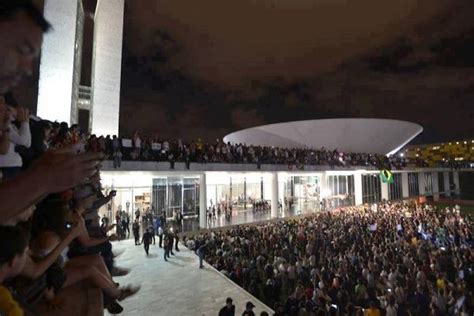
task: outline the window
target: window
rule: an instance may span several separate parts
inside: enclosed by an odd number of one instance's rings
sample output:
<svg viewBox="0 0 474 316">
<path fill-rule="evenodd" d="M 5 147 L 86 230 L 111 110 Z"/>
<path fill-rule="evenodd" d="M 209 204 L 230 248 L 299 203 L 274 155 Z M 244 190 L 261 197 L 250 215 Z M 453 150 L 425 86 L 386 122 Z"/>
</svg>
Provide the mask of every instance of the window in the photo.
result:
<svg viewBox="0 0 474 316">
<path fill-rule="evenodd" d="M 393 183 L 389 183 L 388 187 L 389 193 L 389 199 L 392 200 L 398 200 L 402 199 L 402 177 L 401 173 L 393 173 Z"/>
<path fill-rule="evenodd" d="M 440 197 L 445 197 L 445 195 L 444 193 L 446 189 L 445 187 L 444 178 L 444 173 L 442 172 L 438 172 L 438 192 L 441 192 Z"/>
<path fill-rule="evenodd" d="M 408 173 L 409 194 L 409 197 L 414 197 L 419 195 L 419 187 L 418 174 L 416 173 Z"/>
<path fill-rule="evenodd" d="M 378 174 L 369 174 L 367 175 L 362 175 L 362 193 L 363 203 L 376 203 L 381 201 L 381 183 L 380 178 Z"/>
<path fill-rule="evenodd" d="M 338 176 L 334 175 L 329 175 L 331 176 L 327 176 L 327 187 L 330 191 L 330 194 L 327 198 L 330 203 L 332 207 L 355 205 L 354 187 L 354 175 L 342 175 Z"/>
<path fill-rule="evenodd" d="M 431 195 L 433 194 L 433 190 L 432 173 L 430 172 L 426 172 L 422 175 L 424 176 L 424 181 L 425 195 Z"/>
</svg>

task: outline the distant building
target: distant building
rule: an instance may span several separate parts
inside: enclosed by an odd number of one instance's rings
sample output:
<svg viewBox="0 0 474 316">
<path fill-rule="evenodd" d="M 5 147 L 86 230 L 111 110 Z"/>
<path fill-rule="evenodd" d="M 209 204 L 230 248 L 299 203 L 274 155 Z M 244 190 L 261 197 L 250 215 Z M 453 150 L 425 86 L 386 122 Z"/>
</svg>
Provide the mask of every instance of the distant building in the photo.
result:
<svg viewBox="0 0 474 316">
<path fill-rule="evenodd" d="M 461 140 L 448 142 L 408 146 L 403 150 L 399 154 L 408 158 L 425 160 L 429 166 L 438 165 L 441 163 L 447 163 L 452 162 L 469 164 L 474 162 L 474 139 L 469 140 Z"/>
<path fill-rule="evenodd" d="M 39 89 L 37 115 L 48 120 L 75 124 L 81 121 L 86 122 L 85 127 L 92 132 L 100 135 L 111 134 L 118 134 L 119 126 L 121 65 L 123 34 L 124 0 L 98 0 L 94 18 L 93 54 L 91 77 L 91 87 L 80 86 L 81 75 L 84 23 L 85 17 L 82 0 L 49 0 L 45 2 L 44 12 L 45 16 L 53 25 L 52 31 L 45 34 L 41 55 Z"/>
</svg>

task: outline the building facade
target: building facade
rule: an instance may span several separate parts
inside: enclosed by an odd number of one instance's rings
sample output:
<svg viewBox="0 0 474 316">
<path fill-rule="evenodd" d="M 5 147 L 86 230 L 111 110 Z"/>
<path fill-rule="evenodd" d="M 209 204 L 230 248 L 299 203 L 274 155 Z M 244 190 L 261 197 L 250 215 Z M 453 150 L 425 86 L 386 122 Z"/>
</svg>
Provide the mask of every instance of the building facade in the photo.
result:
<svg viewBox="0 0 474 316">
<path fill-rule="evenodd" d="M 51 22 L 53 26 L 52 30 L 44 35 L 41 53 L 37 116 L 53 121 L 73 123 L 77 123 L 77 104 L 81 71 L 84 12 L 81 0 L 45 0 L 44 14 L 47 20 Z"/>
<path fill-rule="evenodd" d="M 206 212 L 210 207 L 226 204 L 231 205 L 235 215 L 252 211 L 255 203 L 262 202 L 267 205 L 270 218 L 275 218 L 321 211 L 346 206 L 377 203 L 383 200 L 399 200 L 423 197 L 433 200 L 460 195 L 459 172 L 447 169 L 432 169 L 396 170 L 392 172 L 393 182 L 384 183 L 378 170 L 357 169 L 331 170 L 322 166 L 317 168 L 308 166 L 305 170 L 288 170 L 288 166 L 276 165 L 262 165 L 260 170 L 255 170 L 255 165 L 207 164 L 192 164 L 190 169 L 186 169 L 184 164 L 176 163 L 174 170 L 169 170 L 169 163 L 141 162 L 124 162 L 121 170 L 114 170 L 107 161 L 101 174 L 103 186 L 107 190 L 117 190 L 117 195 L 109 211 L 114 212 L 118 209 L 125 210 L 131 213 L 138 209 L 144 211 L 149 208 L 157 214 L 164 211 L 167 218 L 172 218 L 177 210 L 186 217 L 199 219 L 199 228 L 208 228 Z"/>
<path fill-rule="evenodd" d="M 472 140 L 462 140 L 440 143 L 413 145 L 407 146 L 403 151 L 399 152 L 408 158 L 414 159 L 418 158 L 426 161 L 431 165 L 438 165 L 444 163 L 454 162 L 460 164 L 464 164 L 474 169 L 474 139 Z"/>
<path fill-rule="evenodd" d="M 123 39 L 124 0 L 98 0 L 94 18 L 94 27 L 91 78 L 91 87 L 80 86 L 81 80 L 84 27 L 84 21 L 85 17 L 82 0 L 46 0 L 44 8 L 44 15 L 53 26 L 52 30 L 45 35 L 42 47 L 37 115 L 44 119 L 72 124 L 80 123 L 82 128 L 99 135 L 118 135 L 119 127 L 121 72 L 122 43 Z"/>
<path fill-rule="evenodd" d="M 121 76 L 122 50 L 124 7 L 124 0 L 98 0 L 94 20 L 94 34 L 92 68 L 92 97 L 91 101 L 92 105 L 92 133 L 99 135 L 118 135 L 119 129 L 120 98 Z"/>
</svg>

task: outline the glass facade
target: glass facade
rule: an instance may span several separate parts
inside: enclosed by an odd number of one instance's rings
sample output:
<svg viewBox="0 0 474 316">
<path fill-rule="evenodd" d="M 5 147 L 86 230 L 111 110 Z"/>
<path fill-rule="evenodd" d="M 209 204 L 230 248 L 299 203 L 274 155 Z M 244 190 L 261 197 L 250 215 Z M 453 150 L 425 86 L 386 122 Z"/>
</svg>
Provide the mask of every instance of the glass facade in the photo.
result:
<svg viewBox="0 0 474 316">
<path fill-rule="evenodd" d="M 327 206 L 331 208 L 354 205 L 355 204 L 354 185 L 354 175 L 330 175 L 326 177 L 326 188 L 328 189 Z"/>
<path fill-rule="evenodd" d="M 285 209 L 293 211 L 297 214 L 311 212 L 320 209 L 320 179 L 318 175 L 308 176 L 301 176 L 288 176 L 283 178 L 283 201 Z"/>
<path fill-rule="evenodd" d="M 160 214 L 164 211 L 167 217 L 170 218 L 174 216 L 174 212 L 180 211 L 185 218 L 196 217 L 199 215 L 200 197 L 199 193 L 200 187 L 199 176 L 186 176 L 182 175 L 172 176 L 158 176 L 128 173 L 111 175 L 106 173 L 101 174 L 104 191 L 116 190 L 117 194 L 111 202 L 104 206 L 102 210 L 103 214 L 109 217 L 114 217 L 117 211 L 122 210 L 128 212 L 130 216 L 134 217 L 134 213 L 138 210 L 142 213 L 149 211 L 156 215 Z"/>
<path fill-rule="evenodd" d="M 393 173 L 393 183 L 389 183 L 388 187 L 389 193 L 389 199 L 392 200 L 398 200 L 402 199 L 402 174 L 400 173 Z"/>
<path fill-rule="evenodd" d="M 381 181 L 379 175 L 374 173 L 375 174 L 368 174 L 362 175 L 362 197 L 363 203 L 376 203 L 381 201 Z"/>
<path fill-rule="evenodd" d="M 414 197 L 419 195 L 419 187 L 418 174 L 416 173 L 408 173 L 408 177 L 409 193 L 409 197 Z"/>
<path fill-rule="evenodd" d="M 161 178 L 153 178 L 152 197 L 152 209 L 156 214 L 165 211 L 167 217 L 171 219 L 177 211 L 181 211 L 184 217 L 197 216 L 199 213 L 199 177 L 165 177 Z"/>
<path fill-rule="evenodd" d="M 438 191 L 443 193 L 440 194 L 440 197 L 444 197 L 446 196 L 444 192 L 446 191 L 444 180 L 444 174 L 443 172 L 439 172 L 437 173 L 438 181 Z"/>
<path fill-rule="evenodd" d="M 232 205 L 233 211 L 244 211 L 252 208 L 252 205 L 257 202 L 267 202 L 269 206 L 271 202 L 271 175 L 267 174 L 250 174 L 216 173 L 207 175 L 207 206 L 210 207 L 218 205 Z"/>
<path fill-rule="evenodd" d="M 454 173 L 452 172 L 448 172 L 449 174 L 449 190 L 454 191 L 456 188 L 454 181 Z"/>
<path fill-rule="evenodd" d="M 423 172 L 423 176 L 424 184 L 423 182 L 425 195 L 432 195 L 433 193 L 433 186 L 432 173 L 430 172 L 425 172 L 424 174 Z"/>
</svg>

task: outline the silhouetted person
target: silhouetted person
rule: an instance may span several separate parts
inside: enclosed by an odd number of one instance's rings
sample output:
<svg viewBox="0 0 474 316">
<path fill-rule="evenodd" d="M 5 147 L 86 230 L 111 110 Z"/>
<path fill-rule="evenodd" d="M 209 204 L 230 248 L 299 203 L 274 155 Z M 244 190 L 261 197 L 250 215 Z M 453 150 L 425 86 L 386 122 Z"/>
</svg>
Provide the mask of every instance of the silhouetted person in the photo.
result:
<svg viewBox="0 0 474 316">
<path fill-rule="evenodd" d="M 233 305 L 233 301 L 232 298 L 228 297 L 226 300 L 226 305 L 220 309 L 218 316 L 235 316 L 235 305 Z"/>
<path fill-rule="evenodd" d="M 135 220 L 133 224 L 132 229 L 135 240 L 135 245 L 140 245 L 139 234 L 139 228 L 140 228 L 138 220 Z"/>
<path fill-rule="evenodd" d="M 255 306 L 252 302 L 248 301 L 246 304 L 246 308 L 244 312 L 243 311 L 242 316 L 255 316 L 255 312 L 254 314 L 253 309 Z"/>
<path fill-rule="evenodd" d="M 152 234 L 150 233 L 148 229 L 147 229 L 143 235 L 142 240 L 143 245 L 144 243 L 144 247 L 147 257 L 149 254 L 149 246 L 153 238 Z"/>
<path fill-rule="evenodd" d="M 205 249 L 207 245 L 207 244 L 204 243 L 204 244 L 200 246 L 197 250 L 197 253 L 199 257 L 199 268 L 202 269 L 203 267 L 203 261 L 205 253 Z"/>
<path fill-rule="evenodd" d="M 174 235 L 175 245 L 175 251 L 180 251 L 178 247 L 179 239 L 179 231 L 176 231 Z"/>
<path fill-rule="evenodd" d="M 168 245 L 169 253 L 172 255 L 176 255 L 173 253 L 174 239 L 174 234 L 173 232 L 169 232 L 168 235 L 169 235 L 168 238 Z"/>
<path fill-rule="evenodd" d="M 170 253 L 169 244 L 170 235 L 166 232 L 164 235 L 164 245 L 163 243 L 164 251 L 164 260 L 167 261 L 169 261 L 166 259 L 170 257 Z"/>
</svg>

